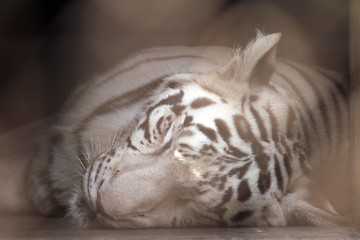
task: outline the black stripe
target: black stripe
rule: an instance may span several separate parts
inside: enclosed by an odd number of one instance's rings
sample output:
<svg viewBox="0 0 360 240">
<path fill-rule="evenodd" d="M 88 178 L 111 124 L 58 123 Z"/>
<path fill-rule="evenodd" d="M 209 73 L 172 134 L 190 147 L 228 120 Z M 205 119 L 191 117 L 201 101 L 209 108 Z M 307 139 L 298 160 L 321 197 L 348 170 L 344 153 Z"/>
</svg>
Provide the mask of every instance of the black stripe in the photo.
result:
<svg viewBox="0 0 360 240">
<path fill-rule="evenodd" d="M 141 65 L 145 65 L 151 62 L 162 61 L 166 61 L 184 58 L 188 58 L 199 59 L 205 60 L 212 63 L 216 63 L 210 58 L 202 56 L 190 55 L 182 55 L 180 56 L 175 56 L 163 57 L 153 58 L 142 60 L 126 68 L 120 70 L 114 73 L 110 76 L 102 81 L 97 83 L 95 83 L 95 87 L 98 87 L 107 83 L 115 79 L 116 79 L 117 76 L 123 74 L 128 71 L 130 71 L 140 66 Z"/>
<path fill-rule="evenodd" d="M 192 158 L 192 160 L 196 160 L 201 156 L 194 154 L 191 154 L 185 153 L 181 155 L 184 157 Z"/>
<path fill-rule="evenodd" d="M 115 72 L 110 76 L 100 82 L 96 82 L 97 79 L 91 80 L 93 81 L 88 81 L 74 92 L 70 98 L 67 102 L 63 110 L 65 112 L 74 107 L 78 99 L 86 92 L 90 89 L 93 88 L 98 88 L 107 83 L 113 80 L 117 79 L 117 76 L 123 74 L 128 71 L 130 71 L 140 66 L 141 65 L 146 64 L 150 62 L 161 61 L 166 61 L 184 58 L 186 58 L 201 59 L 210 63 L 212 63 L 216 64 L 217 63 L 210 58 L 204 56 L 188 55 L 182 55 L 180 56 L 160 57 L 156 58 L 152 58 L 139 61 L 130 66 Z M 168 87 L 174 86 L 175 88 L 175 85 L 170 83 Z M 137 95 L 141 97 L 141 94 Z M 167 76 L 171 74 L 170 72 Z M 176 85 L 176 87 L 178 86 L 180 85 Z"/>
<path fill-rule="evenodd" d="M 250 162 L 238 168 L 231 169 L 228 174 L 229 177 L 231 177 L 235 174 L 237 174 L 238 179 L 242 179 L 243 177 L 247 172 L 251 164 L 251 162 Z"/>
<path fill-rule="evenodd" d="M 233 118 L 234 125 L 236 129 L 237 133 L 241 139 L 247 142 L 251 143 L 255 141 L 256 141 L 256 139 L 252 131 L 251 130 L 250 125 L 246 119 L 243 116 L 239 115 L 234 115 Z"/>
<path fill-rule="evenodd" d="M 184 83 L 179 81 L 170 81 L 166 83 L 166 88 L 177 89 L 179 89 L 183 87 L 184 85 Z"/>
<path fill-rule="evenodd" d="M 222 220 L 224 213 L 225 213 L 227 209 L 223 206 L 232 199 L 233 191 L 231 187 L 230 187 L 225 191 L 225 195 L 224 193 L 222 200 L 217 206 L 213 208 L 213 212 L 219 216 Z"/>
<path fill-rule="evenodd" d="M 341 144 L 343 140 L 342 137 L 341 137 L 345 130 L 344 129 L 344 123 L 343 121 L 344 113 L 347 117 L 348 108 L 344 109 L 344 112 L 341 111 L 341 107 L 339 102 L 335 95 L 335 93 L 332 93 L 332 97 L 335 110 L 335 125 L 336 129 L 337 137 L 333 142 L 336 147 L 337 151 L 336 152 L 340 151 L 341 148 L 342 150 L 342 144 Z M 347 107 L 346 102 L 345 104 L 346 106 L 344 107 Z M 349 126 L 347 123 L 346 126 Z"/>
<path fill-rule="evenodd" d="M 318 100 L 317 102 L 325 129 L 325 132 L 327 139 L 330 139 L 332 133 L 329 120 L 330 120 L 330 115 L 329 117 L 327 106 L 322 93 L 307 73 L 294 64 L 290 62 L 287 63 L 296 70 L 299 74 L 303 76 L 304 79 L 313 90 Z"/>
<path fill-rule="evenodd" d="M 175 114 L 177 116 L 179 116 L 183 111 L 186 107 L 186 106 L 178 104 L 174 105 L 171 109 Z"/>
<path fill-rule="evenodd" d="M 217 136 L 216 132 L 212 129 L 204 126 L 205 125 L 199 124 L 196 125 L 199 130 L 212 141 L 217 141 Z"/>
<path fill-rule="evenodd" d="M 268 112 L 271 124 L 272 136 L 272 138 L 274 142 L 278 142 L 279 140 L 279 131 L 277 119 L 275 117 L 271 109 L 270 108 L 269 106 L 267 109 L 266 107 L 267 112 Z"/>
<path fill-rule="evenodd" d="M 265 194 L 269 189 L 271 185 L 271 175 L 270 171 L 266 170 L 265 171 L 261 170 L 259 171 L 258 180 L 258 187 L 260 191 L 261 194 Z"/>
<path fill-rule="evenodd" d="M 241 202 L 245 202 L 246 201 L 250 198 L 252 193 L 249 186 L 247 179 L 243 180 L 242 180 L 238 186 L 238 195 L 237 200 Z"/>
<path fill-rule="evenodd" d="M 286 132 L 288 140 L 289 139 L 294 139 L 295 135 L 297 131 L 298 126 L 295 126 L 296 120 L 296 118 L 294 110 L 291 106 L 288 106 L 287 124 L 287 132 Z"/>
<path fill-rule="evenodd" d="M 292 169 L 290 161 L 288 154 L 289 153 L 285 153 L 283 156 L 283 161 L 288 177 L 290 178 L 292 174 Z"/>
<path fill-rule="evenodd" d="M 151 139 L 149 122 L 149 116 L 147 116 L 147 118 L 139 125 L 139 129 L 143 129 L 144 133 L 144 138 L 150 143 L 152 143 Z"/>
<path fill-rule="evenodd" d="M 316 127 L 317 125 L 311 109 L 301 92 L 297 87 L 297 86 L 292 83 L 285 75 L 279 72 L 275 72 L 282 78 L 283 78 L 290 87 L 295 93 L 299 99 L 301 103 L 301 105 L 304 109 L 306 113 L 309 118 L 311 123 L 309 124 L 312 126 L 314 126 L 314 132 L 318 134 L 318 131 Z M 306 126 L 305 124 L 304 126 Z"/>
<path fill-rule="evenodd" d="M 110 157 L 114 157 L 114 156 L 116 152 L 116 150 L 115 149 L 111 149 L 108 153 L 108 154 Z"/>
<path fill-rule="evenodd" d="M 218 186 L 217 190 L 220 191 L 224 190 L 225 184 L 227 181 L 227 177 L 226 175 L 222 175 L 224 176 L 220 177 Z"/>
<path fill-rule="evenodd" d="M 183 125 L 184 128 L 192 125 L 193 117 L 191 116 L 186 116 L 184 120 Z"/>
<path fill-rule="evenodd" d="M 217 118 L 214 120 L 218 132 L 224 141 L 229 144 L 229 139 L 231 136 L 230 130 L 229 129 L 225 121 L 221 119 Z"/>
<path fill-rule="evenodd" d="M 186 148 L 190 150 L 193 150 L 193 148 L 189 145 L 185 143 L 181 143 L 180 142 L 179 147 L 184 148 Z"/>
<path fill-rule="evenodd" d="M 255 160 L 258 166 L 261 171 L 267 171 L 268 167 L 268 162 L 270 161 L 270 157 L 266 154 L 264 153 L 264 149 L 262 145 L 258 142 L 257 141 L 253 142 L 251 146 L 253 154 L 255 155 Z"/>
<path fill-rule="evenodd" d="M 190 137 L 195 135 L 195 132 L 191 130 L 185 130 L 181 131 L 181 132 L 179 136 L 182 137 Z"/>
<path fill-rule="evenodd" d="M 216 159 L 218 162 L 222 162 L 232 164 L 239 164 L 240 159 L 241 161 L 242 162 L 247 162 L 252 160 L 252 158 L 248 155 L 245 157 L 247 158 L 243 157 L 242 158 L 242 159 L 237 158 L 236 156 L 235 158 L 230 156 L 224 155 L 220 156 L 222 157 L 217 157 Z"/>
<path fill-rule="evenodd" d="M 306 176 L 309 176 L 310 172 L 310 168 L 307 162 L 307 161 L 306 157 L 302 154 L 300 156 L 299 162 L 300 160 L 300 166 L 303 172 Z"/>
<path fill-rule="evenodd" d="M 241 211 L 234 215 L 231 219 L 232 222 L 240 222 L 245 220 L 252 216 L 254 213 L 255 212 L 248 210 L 244 210 L 246 211 Z"/>
<path fill-rule="evenodd" d="M 201 97 L 196 99 L 191 103 L 191 107 L 195 109 L 197 109 L 205 107 L 216 103 L 210 99 L 205 97 Z"/>
<path fill-rule="evenodd" d="M 306 122 L 300 111 L 298 111 L 300 121 L 301 125 L 301 127 L 305 142 L 306 150 L 309 155 L 313 152 L 314 148 L 313 144 L 311 143 L 310 138 L 309 130 L 310 126 L 309 127 L 307 123 L 306 125 Z"/>
<path fill-rule="evenodd" d="M 283 178 L 280 166 L 279 161 L 276 155 L 275 156 L 275 175 L 277 180 L 277 184 L 280 191 L 281 190 L 283 193 Z"/>
<path fill-rule="evenodd" d="M 270 157 L 264 152 L 264 148 L 263 147 L 259 142 L 256 141 L 251 144 L 253 154 L 255 155 L 255 161 L 260 171 L 259 170 L 258 181 L 258 187 L 261 193 L 263 194 L 267 192 L 270 187 L 271 183 L 271 177 L 270 173 L 268 169 L 268 164 L 270 160 Z"/>
<path fill-rule="evenodd" d="M 346 88 L 340 83 L 336 82 L 334 83 L 335 87 L 338 91 L 342 97 L 342 100 L 343 98 L 346 102 L 348 100 L 350 96 L 348 88 L 349 90 L 349 87 L 347 87 Z"/>
<path fill-rule="evenodd" d="M 255 119 L 258 126 L 260 132 L 261 138 L 264 141 L 269 141 L 267 132 L 265 127 L 264 122 L 258 111 L 251 105 L 250 106 L 250 110 Z"/>
<path fill-rule="evenodd" d="M 250 155 L 233 146 L 229 145 L 228 144 L 228 149 L 225 149 L 226 153 L 231 155 L 238 159 L 241 159 L 249 156 Z"/>
<path fill-rule="evenodd" d="M 330 124 L 330 116 L 327 110 L 327 105 L 323 98 L 320 98 L 318 104 L 319 104 L 319 108 L 321 113 L 325 128 L 325 133 L 328 140 L 332 139 L 333 132 L 331 127 Z"/>
<path fill-rule="evenodd" d="M 147 98 L 153 94 L 153 91 L 159 87 L 163 81 L 163 78 L 159 78 L 154 80 L 147 84 L 143 86 L 130 91 L 122 95 L 113 98 L 108 100 L 96 108 L 86 117 L 82 120 L 78 127 L 74 131 L 74 135 L 80 135 L 82 131 L 84 131 L 90 121 L 99 116 L 108 114 L 121 109 L 135 103 Z"/>
<path fill-rule="evenodd" d="M 95 175 L 94 182 L 96 182 L 99 176 L 100 170 L 102 170 L 102 166 L 104 162 L 105 161 L 100 161 L 100 163 L 98 167 L 97 168 L 96 174 Z"/>
<path fill-rule="evenodd" d="M 180 102 L 181 102 L 182 98 L 184 95 L 184 94 L 183 90 L 180 90 L 179 93 L 173 95 L 169 95 L 167 98 L 163 99 L 154 106 L 152 107 L 148 110 L 146 111 L 149 113 L 151 112 L 156 108 L 163 105 L 174 105 Z"/>
<path fill-rule="evenodd" d="M 208 144 L 204 144 L 201 149 L 200 152 L 203 155 L 212 155 L 217 154 L 218 151 L 217 150 L 213 145 Z"/>
<path fill-rule="evenodd" d="M 332 114 L 332 118 L 334 122 L 332 125 L 332 129 L 335 135 L 331 136 L 333 137 L 330 141 L 330 150 L 332 151 L 337 150 L 341 150 L 337 148 L 343 144 L 341 144 L 341 140 L 339 137 L 342 132 L 342 125 L 341 127 L 342 122 L 341 117 L 342 117 L 342 113 L 340 107 L 338 98 L 336 97 L 334 92 L 331 92 L 331 98 L 333 105 L 335 114 Z M 335 137 L 336 135 L 336 139 Z"/>
<path fill-rule="evenodd" d="M 346 78 L 336 79 L 334 75 L 329 71 L 317 67 L 311 66 L 314 70 L 315 71 L 324 76 L 324 78 L 330 80 L 339 92 L 343 98 L 344 99 L 348 99 L 349 95 L 349 83 L 350 83 L 349 79 Z"/>
</svg>

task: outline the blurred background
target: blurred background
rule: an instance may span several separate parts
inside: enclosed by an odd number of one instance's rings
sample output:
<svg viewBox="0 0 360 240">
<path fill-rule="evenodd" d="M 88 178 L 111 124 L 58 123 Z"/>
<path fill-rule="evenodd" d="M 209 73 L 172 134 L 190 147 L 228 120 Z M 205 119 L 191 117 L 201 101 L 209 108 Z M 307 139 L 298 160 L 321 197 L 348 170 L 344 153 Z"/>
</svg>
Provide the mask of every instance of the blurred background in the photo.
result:
<svg viewBox="0 0 360 240">
<path fill-rule="evenodd" d="M 348 0 L 342 0 L 205 0 L 83 0 L 64 0 L 60 1 L 36 0 L 1 0 L 0 8 L 0 132 L 51 114 L 58 112 L 68 96 L 78 84 L 96 76 L 112 67 L 122 59 L 137 50 L 149 47 L 175 45 L 218 45 L 236 47 L 246 44 L 255 34 L 255 28 L 267 33 L 278 32 L 283 33 L 279 51 L 281 57 L 308 64 L 332 69 L 348 74 Z"/>
</svg>

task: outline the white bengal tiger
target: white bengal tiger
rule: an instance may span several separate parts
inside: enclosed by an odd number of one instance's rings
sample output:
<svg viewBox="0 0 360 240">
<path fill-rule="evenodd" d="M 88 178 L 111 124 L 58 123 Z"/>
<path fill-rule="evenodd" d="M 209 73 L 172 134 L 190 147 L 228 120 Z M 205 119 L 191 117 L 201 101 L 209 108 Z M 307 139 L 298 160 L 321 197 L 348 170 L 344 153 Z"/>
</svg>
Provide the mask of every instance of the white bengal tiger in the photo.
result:
<svg viewBox="0 0 360 240">
<path fill-rule="evenodd" d="M 341 77 L 330 77 L 329 72 L 303 66 L 276 58 L 276 50 L 281 34 L 259 35 L 244 49 L 237 50 L 219 47 L 170 47 L 145 50 L 131 57 L 117 68 L 101 77 L 80 87 L 69 100 L 55 126 L 51 129 L 47 143 L 32 161 L 27 182 L 27 188 L 33 202 L 43 214 L 50 215 L 61 209 L 81 227 L 102 226 L 120 228 L 157 227 L 228 226 L 283 226 L 293 224 L 328 225 L 342 220 L 327 200 L 319 193 L 311 191 L 310 180 L 311 172 L 325 162 L 331 161 L 331 157 L 345 158 L 347 154 L 347 130 L 348 112 L 346 100 L 348 93 L 348 87 Z M 321 198 L 322 202 L 313 200 Z"/>
</svg>

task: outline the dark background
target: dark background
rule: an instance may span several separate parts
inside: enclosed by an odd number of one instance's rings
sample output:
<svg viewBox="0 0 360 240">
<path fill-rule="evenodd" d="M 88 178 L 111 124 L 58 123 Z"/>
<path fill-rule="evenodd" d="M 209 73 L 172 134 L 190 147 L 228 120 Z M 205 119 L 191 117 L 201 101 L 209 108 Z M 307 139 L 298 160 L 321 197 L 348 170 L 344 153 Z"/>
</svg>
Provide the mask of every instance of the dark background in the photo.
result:
<svg viewBox="0 0 360 240">
<path fill-rule="evenodd" d="M 173 45 L 223 45 L 233 47 L 242 45 L 255 36 L 255 27 L 267 33 L 278 32 L 283 33 L 279 51 L 280 56 L 303 63 L 315 65 L 336 70 L 347 74 L 348 68 L 348 1 L 310 0 L 244 0 L 240 1 L 200 0 L 126 0 L 66 0 L 60 1 L 38 0 L 1 0 L 0 6 L 0 132 L 58 112 L 68 96 L 78 84 L 101 73 L 114 66 L 118 61 L 135 51 L 147 47 Z"/>
</svg>

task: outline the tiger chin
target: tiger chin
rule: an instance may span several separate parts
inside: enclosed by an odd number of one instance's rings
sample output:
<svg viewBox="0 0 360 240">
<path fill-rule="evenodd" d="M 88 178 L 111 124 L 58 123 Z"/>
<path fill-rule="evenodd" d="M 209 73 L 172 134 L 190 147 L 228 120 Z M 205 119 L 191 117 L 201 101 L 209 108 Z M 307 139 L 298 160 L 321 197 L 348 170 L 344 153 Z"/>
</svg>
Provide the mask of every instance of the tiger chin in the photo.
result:
<svg viewBox="0 0 360 240">
<path fill-rule="evenodd" d="M 283 226 L 299 224 L 312 225 L 332 225 L 343 221 L 323 194 L 313 187 L 312 180 L 317 178 L 313 173 L 335 156 L 339 158 L 346 156 L 347 144 L 339 148 L 338 143 L 348 139 L 347 123 L 346 94 L 348 90 L 346 83 L 337 75 L 329 80 L 327 72 L 276 58 L 276 49 L 281 37 L 279 33 L 267 35 L 259 33 L 257 37 L 243 49 L 232 49 L 221 47 L 179 47 L 157 48 L 142 51 L 130 57 L 118 66 L 101 77 L 90 81 L 77 89 L 64 107 L 55 124 L 48 130 L 38 153 L 32 160 L 27 178 L 28 193 L 37 209 L 44 215 L 52 215 L 60 211 L 80 227 L 142 228 L 155 227 L 277 226 Z"/>
</svg>

